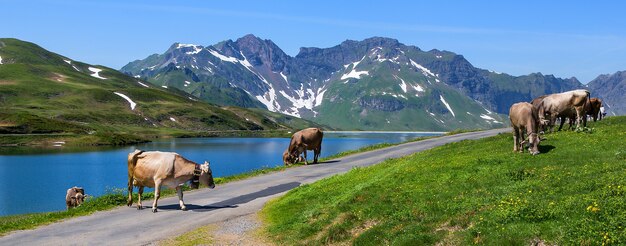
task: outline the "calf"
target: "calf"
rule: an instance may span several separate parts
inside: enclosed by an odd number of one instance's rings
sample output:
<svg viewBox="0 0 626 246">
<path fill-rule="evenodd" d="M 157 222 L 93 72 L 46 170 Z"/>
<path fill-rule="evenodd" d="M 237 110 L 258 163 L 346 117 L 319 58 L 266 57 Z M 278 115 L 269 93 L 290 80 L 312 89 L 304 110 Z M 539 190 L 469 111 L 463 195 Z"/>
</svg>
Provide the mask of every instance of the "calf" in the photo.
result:
<svg viewBox="0 0 626 246">
<path fill-rule="evenodd" d="M 530 103 L 525 102 L 521 102 L 512 105 L 509 112 L 509 117 L 513 128 L 514 152 L 520 151 L 522 154 L 524 145 L 526 143 L 525 136 L 528 135 L 529 151 L 532 155 L 539 154 L 538 145 L 540 141 L 537 134 L 539 122 L 539 119 L 537 111 Z"/>
<path fill-rule="evenodd" d="M 69 211 L 70 208 L 74 208 L 80 206 L 84 201 L 85 197 L 84 190 L 82 187 L 78 187 L 74 186 L 74 187 L 68 189 L 66 193 L 66 207 Z"/>
</svg>

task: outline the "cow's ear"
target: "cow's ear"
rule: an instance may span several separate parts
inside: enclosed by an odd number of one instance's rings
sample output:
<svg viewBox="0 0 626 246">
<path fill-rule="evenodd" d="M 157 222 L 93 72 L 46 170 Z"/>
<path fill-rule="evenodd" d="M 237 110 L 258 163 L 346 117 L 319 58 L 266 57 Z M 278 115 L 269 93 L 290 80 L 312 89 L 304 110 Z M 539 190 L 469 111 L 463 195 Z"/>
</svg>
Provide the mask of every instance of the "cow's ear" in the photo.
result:
<svg viewBox="0 0 626 246">
<path fill-rule="evenodd" d="M 210 162 L 209 161 L 205 161 L 205 163 L 203 164 L 210 165 Z"/>
</svg>

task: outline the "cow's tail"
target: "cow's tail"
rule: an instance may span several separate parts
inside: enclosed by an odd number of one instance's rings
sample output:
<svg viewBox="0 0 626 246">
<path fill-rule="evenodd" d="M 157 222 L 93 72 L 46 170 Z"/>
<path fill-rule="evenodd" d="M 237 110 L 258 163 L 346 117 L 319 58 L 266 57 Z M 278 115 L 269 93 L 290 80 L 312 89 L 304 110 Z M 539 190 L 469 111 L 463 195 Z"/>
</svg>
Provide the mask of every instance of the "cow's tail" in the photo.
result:
<svg viewBox="0 0 626 246">
<path fill-rule="evenodd" d="M 590 93 L 587 89 L 586 92 L 587 98 L 585 103 L 586 105 L 585 104 L 585 109 L 591 108 L 592 104 L 591 106 L 591 100 L 590 102 L 591 96 L 590 98 Z"/>
<path fill-rule="evenodd" d="M 132 204 L 132 192 L 133 188 L 134 170 L 138 159 L 140 154 L 144 152 L 145 151 L 139 150 L 137 149 L 128 155 L 128 204 L 126 205 L 131 206 Z"/>
</svg>

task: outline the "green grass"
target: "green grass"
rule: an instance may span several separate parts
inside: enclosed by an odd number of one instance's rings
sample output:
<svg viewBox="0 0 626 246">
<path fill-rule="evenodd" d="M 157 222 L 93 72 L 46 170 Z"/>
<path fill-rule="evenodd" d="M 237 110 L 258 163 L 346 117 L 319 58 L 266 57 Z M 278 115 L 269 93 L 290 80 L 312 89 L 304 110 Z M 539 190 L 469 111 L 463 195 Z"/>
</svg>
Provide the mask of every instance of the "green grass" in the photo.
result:
<svg viewBox="0 0 626 246">
<path fill-rule="evenodd" d="M 575 245 L 626 244 L 626 182 L 624 178 L 626 167 L 626 117 L 612 117 L 590 125 L 594 131 L 578 132 L 570 131 L 551 134 L 540 145 L 541 155 L 512 153 L 512 134 L 503 134 L 482 140 L 457 142 L 402 158 L 389 160 L 371 167 L 354 169 L 347 174 L 334 176 L 311 184 L 304 185 L 269 203 L 262 211 L 267 235 L 278 244 L 297 245 L 347 244 L 370 245 L 430 245 L 440 243 L 446 245 L 484 244 L 489 245 L 526 245 L 536 243 Z"/>
</svg>

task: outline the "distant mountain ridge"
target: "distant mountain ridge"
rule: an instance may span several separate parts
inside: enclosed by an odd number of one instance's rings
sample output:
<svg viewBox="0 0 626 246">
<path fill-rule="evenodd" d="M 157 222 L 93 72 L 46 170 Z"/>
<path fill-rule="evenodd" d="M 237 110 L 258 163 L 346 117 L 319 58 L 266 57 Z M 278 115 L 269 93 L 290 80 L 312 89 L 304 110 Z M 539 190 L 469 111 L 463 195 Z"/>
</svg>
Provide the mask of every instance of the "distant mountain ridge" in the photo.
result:
<svg viewBox="0 0 626 246">
<path fill-rule="evenodd" d="M 247 35 L 234 41 L 228 40 L 209 46 L 174 44 L 163 54 L 157 54 L 129 63 L 120 70 L 159 85 L 173 86 L 209 102 L 225 105 L 236 105 L 246 107 L 258 107 L 348 129 L 431 130 L 446 130 L 458 128 L 486 128 L 502 126 L 506 119 L 498 114 L 506 114 L 513 103 L 521 101 L 529 101 L 540 95 L 565 91 L 584 87 L 576 78 L 562 79 L 538 73 L 518 77 L 476 68 L 462 56 L 452 52 L 436 50 L 424 51 L 415 46 L 405 45 L 394 39 L 379 37 L 368 38 L 362 41 L 347 40 L 336 46 L 328 48 L 305 47 L 294 57 L 287 55 L 271 40 L 264 40 L 252 35 Z"/>
</svg>

